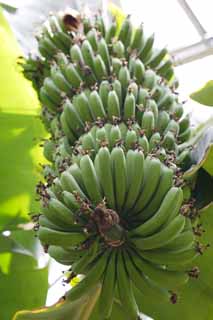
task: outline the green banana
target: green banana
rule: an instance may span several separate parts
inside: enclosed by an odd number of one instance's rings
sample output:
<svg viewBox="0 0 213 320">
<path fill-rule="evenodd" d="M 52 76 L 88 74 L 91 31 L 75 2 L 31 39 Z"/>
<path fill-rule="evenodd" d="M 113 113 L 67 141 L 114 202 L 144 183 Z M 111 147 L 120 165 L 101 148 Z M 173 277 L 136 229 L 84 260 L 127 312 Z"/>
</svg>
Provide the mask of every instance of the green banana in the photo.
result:
<svg viewBox="0 0 213 320">
<path fill-rule="evenodd" d="M 162 171 L 158 187 L 158 191 L 156 192 L 148 206 L 146 206 L 138 216 L 138 218 L 140 218 L 144 221 L 148 219 L 159 209 L 162 202 L 165 196 L 169 190 L 171 190 L 173 182 L 173 170 L 163 165 L 161 171 L 162 169 Z M 182 192 L 178 190 L 179 194 L 182 194 Z"/>
<path fill-rule="evenodd" d="M 41 87 L 40 91 L 39 92 L 39 96 L 41 100 L 41 101 L 44 105 L 50 112 L 51 113 L 55 113 L 57 112 L 57 108 L 60 106 L 58 105 L 51 99 L 46 90 L 44 87 Z"/>
<path fill-rule="evenodd" d="M 152 111 L 145 111 L 143 114 L 142 122 L 141 123 L 141 127 L 143 131 L 144 129 L 146 137 L 149 138 L 152 134 L 154 130 L 155 126 L 155 120 L 154 115 Z"/>
<path fill-rule="evenodd" d="M 145 175 L 144 176 L 144 180 L 141 192 L 132 210 L 132 214 L 138 213 L 138 212 L 142 211 L 149 202 L 151 199 L 158 185 L 161 173 L 161 164 L 159 160 L 154 158 L 152 159 L 149 157 L 147 157 L 144 164 L 145 164 L 144 171 Z M 151 176 L 152 181 L 150 184 L 149 180 Z"/>
<path fill-rule="evenodd" d="M 127 175 L 128 179 L 127 180 L 127 192 L 126 199 L 124 207 L 125 208 L 125 212 L 132 208 L 141 190 L 144 174 L 144 156 L 142 152 L 141 151 L 137 151 L 129 150 L 126 155 Z"/>
<path fill-rule="evenodd" d="M 126 134 L 125 141 L 125 146 L 126 150 L 133 149 L 135 149 L 137 145 L 138 138 L 137 134 L 135 130 L 129 129 Z"/>
<path fill-rule="evenodd" d="M 151 99 L 147 99 L 145 106 L 147 111 L 149 110 L 153 112 L 154 117 L 155 127 L 157 127 L 158 117 L 158 107 L 155 101 L 156 100 Z"/>
<path fill-rule="evenodd" d="M 56 87 L 57 87 L 61 90 L 67 94 L 71 94 L 71 87 L 69 83 L 64 76 L 60 70 L 56 66 L 52 66 L 51 71 L 51 77 Z"/>
<path fill-rule="evenodd" d="M 93 50 L 96 51 L 97 51 L 98 45 L 98 36 L 97 32 L 95 28 L 92 28 L 91 31 L 90 29 L 86 35 L 87 40 L 89 41 L 91 45 Z"/>
<path fill-rule="evenodd" d="M 124 254 L 126 267 L 128 272 L 129 276 L 137 289 L 144 295 L 150 296 L 158 301 L 158 300 L 168 302 L 169 300 L 169 295 L 168 291 L 160 287 L 159 287 L 147 277 L 146 276 L 137 266 L 135 262 L 136 256 L 134 252 L 134 256 L 131 251 L 128 250 L 128 254 L 126 251 Z"/>
<path fill-rule="evenodd" d="M 84 150 L 88 150 L 95 151 L 96 149 L 96 142 L 94 138 L 91 133 L 92 132 L 89 132 L 83 136 L 82 139 L 82 147 Z"/>
<path fill-rule="evenodd" d="M 169 110 L 171 109 L 173 105 L 175 100 L 175 96 L 169 91 L 167 92 L 161 97 L 157 103 L 158 104 L 158 108 L 161 110 Z"/>
<path fill-rule="evenodd" d="M 51 198 L 48 203 L 48 205 L 43 207 L 42 209 L 42 213 L 45 215 L 48 220 L 54 224 L 62 227 L 67 226 L 72 226 L 74 222 L 74 213 L 64 205 L 59 200 L 52 198 Z"/>
<path fill-rule="evenodd" d="M 191 267 L 190 266 L 193 261 L 199 254 L 194 248 L 191 248 L 181 252 L 181 259 L 180 257 L 180 253 L 177 249 L 177 253 L 176 251 L 167 252 L 169 251 L 163 249 L 159 249 L 147 251 L 140 251 L 140 255 L 146 260 L 151 262 L 152 263 L 164 266 L 166 266 L 166 269 L 173 271 L 179 271 L 188 270 L 186 269 Z"/>
<path fill-rule="evenodd" d="M 67 300 L 74 301 L 80 298 L 83 294 L 87 292 L 99 282 L 101 278 L 106 267 L 109 252 L 107 251 L 97 258 L 96 261 L 89 270 L 85 277 L 75 286 L 69 291 L 68 292 L 66 296 Z"/>
<path fill-rule="evenodd" d="M 190 124 L 189 115 L 186 115 L 184 118 L 179 121 L 180 134 L 181 134 L 186 131 L 189 127 Z"/>
<path fill-rule="evenodd" d="M 185 142 L 186 141 L 190 138 L 191 134 L 191 129 L 189 126 L 189 128 L 185 130 L 185 131 L 180 134 L 179 134 L 178 138 L 181 143 Z"/>
<path fill-rule="evenodd" d="M 161 134 L 160 136 L 159 132 L 155 132 L 150 138 L 149 143 L 149 152 L 151 153 L 157 149 L 158 149 L 159 145 L 160 147 L 161 141 Z"/>
<path fill-rule="evenodd" d="M 119 75 L 119 73 L 121 68 L 123 64 L 122 65 L 122 60 L 118 58 L 114 57 L 112 57 L 112 64 L 113 76 L 114 74 L 117 78 Z"/>
<path fill-rule="evenodd" d="M 157 127 L 156 129 L 162 134 L 165 130 L 168 125 L 169 121 L 170 121 L 170 117 L 168 113 L 165 111 L 160 111 L 158 116 Z"/>
<path fill-rule="evenodd" d="M 120 118 L 120 108 L 119 99 L 116 92 L 117 91 L 111 90 L 108 95 L 107 104 L 107 113 L 110 120 L 112 120 L 117 117 L 118 118 Z"/>
<path fill-rule="evenodd" d="M 65 204 L 71 211 L 75 213 L 77 211 L 80 209 L 80 205 L 73 194 L 67 191 L 63 191 L 62 194 L 63 200 Z"/>
<path fill-rule="evenodd" d="M 110 149 L 114 149 L 112 148 L 114 147 L 121 142 L 122 137 L 121 133 L 120 128 L 118 125 L 114 125 L 111 127 L 109 139 L 109 143 Z"/>
<path fill-rule="evenodd" d="M 136 59 L 134 62 L 134 77 L 136 81 L 138 84 L 142 84 L 143 82 L 144 77 L 145 73 L 145 69 L 144 65 L 140 59 Z"/>
<path fill-rule="evenodd" d="M 101 99 L 105 110 L 107 110 L 108 102 L 108 95 L 110 91 L 110 85 L 108 81 L 106 80 L 102 80 L 104 81 L 101 81 L 99 88 L 99 95 Z"/>
<path fill-rule="evenodd" d="M 57 221 L 54 219 L 50 219 L 53 220 L 51 221 L 43 214 L 39 216 L 39 221 L 38 219 L 39 225 L 40 226 L 45 227 L 51 229 L 59 231 L 68 231 L 66 232 L 72 231 L 72 226 L 68 225 L 64 225 L 66 224 L 62 222 L 57 220 Z M 54 220 L 55 223 L 51 222 Z M 55 224 L 56 223 L 58 224 Z"/>
<path fill-rule="evenodd" d="M 138 139 L 138 144 L 139 148 L 141 148 L 144 154 L 147 155 L 149 151 L 149 143 L 147 138 L 146 135 L 142 134 Z"/>
<path fill-rule="evenodd" d="M 137 104 L 142 107 L 145 107 L 149 98 L 149 94 L 148 90 L 142 87 L 139 87 L 137 100 Z M 140 121 L 142 117 L 140 116 L 138 119 L 138 121 Z"/>
<path fill-rule="evenodd" d="M 129 274 L 127 273 L 128 267 L 126 267 L 124 258 L 121 251 L 118 252 L 117 261 L 117 273 L 118 277 L 117 278 L 117 283 L 120 300 L 122 304 L 123 307 L 128 315 L 130 319 L 135 320 L 138 318 L 138 312 L 139 312 L 137 304 L 135 300 L 135 299 L 132 287 L 132 283 L 130 279 L 131 273 Z"/>
<path fill-rule="evenodd" d="M 118 37 L 118 39 L 122 41 L 126 48 L 130 45 L 132 37 L 133 28 L 130 20 L 130 16 L 127 16 L 124 20 L 121 27 Z"/>
<path fill-rule="evenodd" d="M 93 114 L 93 111 L 91 107 L 90 106 L 89 101 L 86 94 L 82 91 L 79 95 L 77 95 L 73 101 L 73 103 L 77 112 L 79 115 L 79 116 L 83 122 L 93 122 L 95 118 Z"/>
<path fill-rule="evenodd" d="M 178 213 L 180 209 L 181 205 L 183 201 L 183 194 L 181 189 L 180 188 L 172 187 L 167 193 L 163 199 L 161 204 L 159 208 L 151 218 L 144 223 L 139 225 L 138 227 L 130 231 L 130 235 L 136 235 L 144 237 L 148 235 L 152 235 L 169 219 L 167 218 L 171 215 L 174 219 Z M 152 205 L 152 202 L 149 204 Z M 141 213 L 142 219 L 143 217 Z M 160 194 L 160 189 L 159 192 Z"/>
<path fill-rule="evenodd" d="M 185 231 L 180 234 L 172 241 L 163 247 L 164 250 L 171 251 L 177 251 L 181 252 L 189 249 L 193 247 L 195 241 L 195 237 L 191 230 L 189 231 Z"/>
<path fill-rule="evenodd" d="M 165 149 L 170 150 L 175 150 L 175 148 L 176 142 L 174 134 L 170 131 L 168 131 L 164 136 L 162 143 L 162 145 Z"/>
<path fill-rule="evenodd" d="M 106 117 L 106 115 L 104 107 L 101 99 L 97 91 L 95 90 L 94 90 L 90 93 L 89 100 L 89 104 L 93 114 L 94 114 L 95 118 L 100 118 L 102 119 Z"/>
<path fill-rule="evenodd" d="M 114 55 L 119 58 L 121 59 L 125 57 L 125 49 L 124 45 L 122 41 L 119 40 L 117 41 L 116 42 L 112 44 L 112 48 L 113 54 Z"/>
<path fill-rule="evenodd" d="M 80 245 L 82 242 L 86 240 L 86 236 L 83 232 L 74 232 L 76 231 L 70 232 L 64 232 L 51 229 L 44 227 L 40 227 L 38 233 L 39 239 L 40 239 L 42 243 L 47 244 L 60 246 L 65 247 Z"/>
<path fill-rule="evenodd" d="M 137 50 L 138 53 L 141 52 L 142 49 L 144 45 L 144 39 L 143 26 L 142 24 L 137 28 L 136 27 L 135 31 L 132 42 L 130 46 L 132 50 Z"/>
<path fill-rule="evenodd" d="M 104 274 L 103 283 L 100 296 L 99 304 L 100 314 L 101 314 L 103 319 L 107 319 L 110 317 L 112 310 L 113 302 L 115 293 L 116 277 L 116 250 L 113 250 L 110 257 L 109 258 L 107 266 Z"/>
<path fill-rule="evenodd" d="M 130 119 L 134 120 L 135 119 L 135 115 L 136 107 L 135 98 L 133 93 L 129 92 L 126 97 L 124 103 L 124 113 L 123 117 L 126 121 Z"/>
<path fill-rule="evenodd" d="M 136 266 L 143 273 L 158 286 L 161 288 L 165 288 L 168 290 L 172 290 L 176 289 L 181 286 L 187 282 L 189 278 L 187 274 L 185 272 L 181 272 L 169 271 L 162 268 L 146 261 L 141 257 L 139 253 L 132 250 L 131 252 L 134 257 L 133 259 Z"/>
<path fill-rule="evenodd" d="M 105 64 L 101 56 L 99 54 L 95 56 L 94 61 L 94 71 L 97 79 L 100 83 L 103 79 L 107 78 L 107 72 Z"/>
<path fill-rule="evenodd" d="M 71 128 L 67 118 L 64 112 L 63 111 L 60 117 L 60 121 L 62 129 L 64 133 L 67 137 L 71 145 L 73 144 L 76 139 L 76 137 L 73 132 L 72 128 Z"/>
<path fill-rule="evenodd" d="M 94 53 L 92 47 L 90 43 L 87 39 L 85 39 L 82 44 L 81 49 L 81 51 L 85 62 L 94 72 Z"/>
<path fill-rule="evenodd" d="M 84 128 L 84 125 L 78 114 L 76 109 L 72 103 L 67 99 L 64 104 L 63 106 L 63 110 L 64 116 L 68 125 L 72 131 L 73 132 L 74 132 L 78 135 L 80 135 L 82 132 Z"/>
<path fill-rule="evenodd" d="M 98 252 L 99 240 L 97 239 L 93 241 L 93 242 L 87 250 L 87 252 L 78 260 L 73 263 L 71 269 L 72 267 L 72 272 L 74 272 L 76 274 L 85 274 L 87 270 L 89 264 L 94 260 Z"/>
<path fill-rule="evenodd" d="M 113 177 L 111 169 L 111 156 L 109 151 L 107 147 L 101 147 L 98 153 L 98 162 L 100 173 L 99 177 L 101 186 L 103 190 L 104 196 L 106 200 L 107 205 L 111 208 L 115 208 L 115 197 L 113 181 Z"/>
<path fill-rule="evenodd" d="M 66 55 L 62 52 L 58 52 L 55 58 L 56 59 L 56 63 L 57 67 L 60 67 L 58 68 L 64 76 L 65 73 L 66 67 L 68 65 L 69 61 L 69 60 Z"/>
<path fill-rule="evenodd" d="M 104 126 L 100 128 L 97 128 L 96 132 L 96 136 L 95 141 L 96 139 L 96 145 L 97 143 L 98 147 L 100 147 L 104 144 L 108 144 L 108 139 L 107 132 L 105 126 Z"/>
<path fill-rule="evenodd" d="M 74 64 L 73 63 L 69 63 L 66 67 L 66 78 L 67 80 L 73 88 L 79 88 L 81 84 L 83 81 L 83 80 L 77 70 Z"/>
<path fill-rule="evenodd" d="M 179 120 L 183 115 L 184 111 L 183 105 L 180 103 L 176 103 L 174 106 L 172 112 L 173 110 L 173 116 L 175 120 Z"/>
<path fill-rule="evenodd" d="M 45 84 L 43 84 L 48 96 L 50 97 L 52 101 L 56 104 L 60 104 L 62 100 L 61 94 L 59 89 L 58 91 L 57 85 L 56 87 L 55 85 L 51 78 L 45 78 L 44 83 Z"/>
<path fill-rule="evenodd" d="M 106 67 L 107 72 L 110 73 L 110 65 L 111 67 L 110 58 L 108 47 L 106 42 L 104 38 L 101 38 L 98 43 L 98 52 L 103 60 L 104 63 Z"/>
<path fill-rule="evenodd" d="M 145 71 L 142 83 L 143 87 L 150 90 L 154 89 L 157 83 L 158 78 L 157 78 L 156 74 L 153 70 L 149 69 Z"/>
<path fill-rule="evenodd" d="M 80 163 L 80 168 L 82 172 L 83 181 L 88 194 L 91 200 L 96 204 L 100 203 L 102 200 L 103 199 L 101 190 L 100 183 L 96 174 L 94 166 L 92 161 L 88 155 L 85 155 L 81 158 Z"/>
<path fill-rule="evenodd" d="M 165 48 L 162 49 L 157 51 L 153 56 L 148 63 L 149 67 L 154 69 L 155 68 L 159 66 L 159 65 L 163 60 L 168 53 L 168 50 Z"/>
<path fill-rule="evenodd" d="M 106 32 L 106 28 L 105 25 L 104 20 L 101 14 L 96 16 L 95 24 L 95 28 L 101 33 L 102 37 L 105 37 Z"/>
<path fill-rule="evenodd" d="M 42 48 L 44 48 L 44 52 L 47 52 L 48 56 L 49 57 L 47 58 L 52 57 L 58 52 L 58 48 L 55 45 L 49 38 L 50 37 L 48 37 L 44 35 L 45 36 L 42 36 L 39 40 L 39 50 L 42 55 L 43 49 L 42 50 L 42 52 L 40 49 Z"/>
<path fill-rule="evenodd" d="M 120 147 L 114 147 L 111 153 L 112 172 L 114 180 L 116 203 L 116 205 L 117 209 L 120 213 L 123 206 L 125 199 L 126 190 L 127 182 L 127 175 L 126 160 L 124 152 L 122 148 Z"/>
<path fill-rule="evenodd" d="M 185 222 L 185 218 L 181 215 L 179 215 L 174 218 L 174 220 L 170 222 L 167 226 L 155 234 L 144 238 L 138 237 L 133 237 L 132 236 L 131 241 L 135 246 L 141 250 L 149 250 L 154 249 L 161 248 L 165 245 L 173 240 L 180 234 L 184 227 Z"/>
<path fill-rule="evenodd" d="M 70 56 L 73 63 L 77 64 L 84 65 L 85 63 L 81 50 L 80 46 L 77 44 L 73 44 L 70 48 Z"/>
<path fill-rule="evenodd" d="M 67 170 L 67 172 L 71 174 L 74 178 L 80 187 L 83 192 L 87 195 L 87 192 L 84 184 L 81 170 L 78 165 L 79 164 L 75 163 L 71 165 Z"/>
<path fill-rule="evenodd" d="M 54 155 L 56 147 L 55 142 L 51 140 L 46 140 L 44 144 L 43 151 L 43 153 L 45 157 L 48 161 L 53 162 L 54 160 Z"/>
<path fill-rule="evenodd" d="M 122 93 L 123 97 L 127 95 L 126 94 L 127 88 L 130 82 L 130 73 L 127 66 L 121 66 L 120 71 L 119 69 L 118 80 L 120 81 L 122 89 Z"/>
<path fill-rule="evenodd" d="M 82 199 L 86 199 L 87 198 L 74 178 L 69 172 L 65 171 L 61 174 L 61 180 L 60 178 L 61 184 L 64 190 L 69 192 L 71 193 L 75 192 L 79 194 Z"/>
<path fill-rule="evenodd" d="M 113 38 L 115 37 L 116 32 L 116 28 L 117 26 L 115 21 L 112 21 L 111 25 L 110 25 L 108 30 L 106 31 L 105 38 L 107 44 L 109 44 L 113 42 Z"/>
<path fill-rule="evenodd" d="M 168 125 L 165 130 L 164 133 L 165 134 L 169 131 L 173 133 L 175 135 L 173 136 L 178 136 L 179 132 L 179 125 L 175 120 L 171 119 L 169 123 L 168 124 Z"/>
<path fill-rule="evenodd" d="M 50 245 L 48 248 L 48 253 L 52 258 L 61 263 L 65 265 L 70 265 L 75 261 L 82 258 L 86 253 L 85 254 L 84 250 L 72 249 L 60 247 L 61 246 Z"/>
<path fill-rule="evenodd" d="M 123 102 L 122 91 L 122 87 L 120 81 L 116 79 L 114 79 L 112 83 L 111 82 L 112 88 L 116 93 L 118 97 L 119 101 L 121 107 Z"/>
<path fill-rule="evenodd" d="M 167 61 L 161 63 L 163 64 L 157 69 L 157 73 L 159 73 L 162 77 L 166 77 L 165 76 L 168 71 L 172 66 L 172 61 L 168 59 Z"/>
<path fill-rule="evenodd" d="M 146 63 L 149 59 L 152 53 L 152 50 L 154 42 L 154 34 L 151 35 L 151 36 L 146 39 L 143 47 L 139 53 L 139 57 L 146 65 Z"/>
</svg>

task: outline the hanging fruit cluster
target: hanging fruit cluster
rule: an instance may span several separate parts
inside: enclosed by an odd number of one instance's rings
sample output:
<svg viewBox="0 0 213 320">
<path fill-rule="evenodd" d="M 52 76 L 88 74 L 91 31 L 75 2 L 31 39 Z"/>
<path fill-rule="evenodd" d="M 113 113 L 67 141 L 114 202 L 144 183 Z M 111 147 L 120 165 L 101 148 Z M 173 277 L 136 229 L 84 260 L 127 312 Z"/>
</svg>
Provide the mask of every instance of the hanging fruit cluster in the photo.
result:
<svg viewBox="0 0 213 320">
<path fill-rule="evenodd" d="M 73 11 L 50 16 L 43 26 L 38 39 L 38 45 L 41 56 L 40 64 L 46 67 L 39 93 L 42 107 L 42 119 L 52 138 L 44 143 L 44 155 L 52 164 L 44 167 L 45 184 L 40 183 L 37 188 L 41 201 L 41 213 L 36 224 L 39 238 L 49 255 L 62 264 L 71 265 L 71 275 L 84 274 L 83 280 L 68 292 L 66 299 L 76 300 L 99 282 L 102 286 L 99 304 L 102 319 L 110 318 L 114 297 L 118 297 L 130 320 L 139 319 L 139 312 L 134 294 L 136 286 L 144 295 L 176 302 L 175 290 L 188 281 L 189 276 L 198 276 L 198 269 L 193 267 L 193 261 L 203 250 L 194 232 L 193 219 L 197 214 L 191 199 L 184 200 L 182 174 L 190 159 L 190 150 L 179 151 L 180 144 L 188 140 L 191 132 L 188 116 L 184 116 L 184 110 L 176 92 L 177 82 L 171 60 L 166 49 L 158 50 L 154 49 L 154 36 L 145 37 L 142 25 L 134 29 L 129 16 L 125 19 L 119 31 L 115 20 L 106 28 L 101 15 L 91 18 L 83 17 Z M 31 59 L 29 63 L 35 66 L 38 62 Z"/>
</svg>

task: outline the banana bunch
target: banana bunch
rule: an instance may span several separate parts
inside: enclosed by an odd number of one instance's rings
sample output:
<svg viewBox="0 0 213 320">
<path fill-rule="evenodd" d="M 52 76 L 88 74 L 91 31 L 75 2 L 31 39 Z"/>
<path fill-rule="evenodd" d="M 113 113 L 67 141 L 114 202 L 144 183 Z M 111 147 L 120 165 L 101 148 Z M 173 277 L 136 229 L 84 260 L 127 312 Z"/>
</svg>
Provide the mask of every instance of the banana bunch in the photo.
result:
<svg viewBox="0 0 213 320">
<path fill-rule="evenodd" d="M 102 287 L 99 301 L 99 305 L 102 318 L 106 320 L 110 317 L 114 299 L 117 291 L 120 300 L 130 319 L 137 319 L 139 311 L 135 300 L 134 291 L 135 286 L 145 295 L 149 294 L 158 299 L 172 300 L 172 293 L 182 285 L 187 282 L 192 264 L 198 253 L 190 219 L 181 214 L 181 208 L 183 204 L 183 193 L 181 188 L 174 185 L 174 171 L 166 166 L 157 158 L 150 155 L 145 156 L 141 149 L 134 149 L 125 150 L 120 146 L 115 146 L 110 149 L 106 146 L 101 146 L 97 152 L 94 160 L 87 154 L 81 156 L 79 164 L 74 163 L 53 180 L 52 184 L 42 195 L 42 213 L 39 217 L 38 236 L 50 256 L 62 264 L 70 265 L 72 274 L 84 274 L 83 280 L 69 291 L 66 298 L 74 301 L 84 294 L 94 286 L 101 282 Z"/>
<path fill-rule="evenodd" d="M 116 117 L 125 120 L 137 118 L 136 113 L 141 121 L 141 111 L 146 103 L 146 99 L 151 99 L 151 113 L 145 115 L 153 127 L 153 113 L 156 119 L 156 107 L 152 104 L 156 102 L 159 110 L 167 110 L 176 120 L 182 116 L 183 108 L 177 100 L 176 94 L 173 90 L 174 82 L 174 72 L 166 48 L 159 51 L 153 50 L 154 36 L 145 39 L 142 26 L 134 29 L 128 16 L 124 21 L 118 36 L 116 22 L 112 23 L 108 30 L 99 17 L 88 23 L 88 19 L 85 27 L 85 19 L 69 13 L 62 17 L 52 15 L 44 24 L 38 41 L 40 53 L 49 62 L 49 76 L 45 79 L 40 91 L 40 97 L 43 104 L 52 114 L 59 114 L 66 106 L 66 98 L 71 102 L 79 91 L 83 91 L 76 106 L 72 103 L 75 110 L 72 114 L 75 124 L 80 131 L 85 122 L 94 122 L 98 116 L 102 119 Z M 77 133 L 71 126 L 71 137 Z M 92 96 L 88 101 L 88 88 Z M 74 26 L 66 23 L 74 20 Z M 94 85 L 99 96 L 93 92 Z M 63 41 L 67 46 L 67 50 L 62 46 Z M 171 88 L 166 84 L 171 82 Z M 101 106 L 100 97 L 102 101 Z"/>
<path fill-rule="evenodd" d="M 116 22 L 112 23 L 108 30 L 102 21 L 98 18 L 85 24 L 85 17 L 80 23 L 80 17 L 74 16 L 74 26 L 66 25 L 67 21 L 72 20 L 69 13 L 63 16 L 51 16 L 43 26 L 39 39 L 40 52 L 47 61 L 51 61 L 49 68 L 49 76 L 46 77 L 40 90 L 40 98 L 43 104 L 42 118 L 46 126 L 54 136 L 55 130 L 49 123 L 59 122 L 59 137 L 66 136 L 69 144 L 71 148 L 83 134 L 97 125 L 102 126 L 110 124 L 131 125 L 131 129 L 138 124 L 144 136 L 142 140 L 144 151 L 149 150 L 147 141 L 151 140 L 151 145 L 162 143 L 164 150 L 172 150 L 178 153 L 177 145 L 184 142 L 190 138 L 191 130 L 189 125 L 188 116 L 183 117 L 183 106 L 178 100 L 178 96 L 172 87 L 168 87 L 165 75 L 173 73 L 170 61 L 167 57 L 166 49 L 156 52 L 153 48 L 154 37 L 145 39 L 141 25 L 134 32 L 129 17 L 124 20 L 120 32 L 116 36 Z M 59 38 L 62 33 L 71 38 L 67 43 L 69 47 L 69 53 L 53 39 Z M 46 55 L 42 53 L 46 43 L 52 43 L 55 49 L 49 50 Z M 135 139 L 137 130 L 131 130 L 127 138 Z M 83 24 L 83 30 L 78 26 Z M 59 163 L 64 160 L 59 158 Z"/>
<path fill-rule="evenodd" d="M 132 73 L 136 58 L 137 59 L 135 75 L 141 82 L 141 76 L 144 76 L 146 69 L 151 68 L 168 82 L 174 77 L 174 71 L 171 59 L 169 57 L 167 49 L 158 50 L 154 49 L 154 34 L 149 37 L 145 37 L 142 24 L 135 29 L 132 24 L 128 15 L 123 23 L 119 32 L 117 22 L 113 21 L 108 29 L 101 16 L 96 16 L 93 20 L 80 16 L 79 13 L 73 10 L 55 15 L 51 15 L 43 25 L 38 36 L 38 47 L 41 55 L 48 60 L 55 60 L 58 53 L 70 54 L 72 62 L 76 65 L 76 69 L 84 76 L 88 71 L 94 75 L 89 79 L 101 80 L 112 72 L 117 73 L 125 60 L 130 60 L 129 65 Z M 85 67 L 89 69 L 85 72 Z"/>
<path fill-rule="evenodd" d="M 49 16 L 37 38 L 41 61 L 45 69 L 39 87 L 39 95 L 42 105 L 41 117 L 51 137 L 43 143 L 44 155 L 50 163 L 44 167 L 43 173 L 47 184 L 38 184 L 37 191 L 41 200 L 41 212 L 36 223 L 38 236 L 47 253 L 59 263 L 70 266 L 70 276 L 83 275 L 83 279 L 66 294 L 67 301 L 76 301 L 97 286 L 102 286 L 98 304 L 101 319 L 110 319 L 114 301 L 119 300 L 130 320 L 139 320 L 139 312 L 135 296 L 136 289 L 158 301 L 176 301 L 176 291 L 189 280 L 190 276 L 196 276 L 196 269 L 192 269 L 195 258 L 202 252 L 194 227 L 195 221 L 188 216 L 186 208 L 192 206 L 190 192 L 186 203 L 183 193 L 184 184 L 182 178 L 183 169 L 187 169 L 190 162 L 190 150 L 181 148 L 191 135 L 189 116 L 184 114 L 183 104 L 179 100 L 176 90 L 178 85 L 171 60 L 166 49 L 158 50 L 154 49 L 154 35 L 145 38 L 142 25 L 134 29 L 128 15 L 119 29 L 114 19 L 108 28 L 100 15 L 90 19 L 72 10 Z"/>
</svg>

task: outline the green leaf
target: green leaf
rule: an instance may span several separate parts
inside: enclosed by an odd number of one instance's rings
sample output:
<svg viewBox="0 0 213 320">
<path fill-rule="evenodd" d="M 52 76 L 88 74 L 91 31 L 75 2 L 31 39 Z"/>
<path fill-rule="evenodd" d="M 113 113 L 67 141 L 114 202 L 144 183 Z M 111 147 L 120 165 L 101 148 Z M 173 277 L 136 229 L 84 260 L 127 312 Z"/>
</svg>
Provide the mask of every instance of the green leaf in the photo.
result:
<svg viewBox="0 0 213 320">
<path fill-rule="evenodd" d="M 0 40 L 1 44 L 0 55 L 0 67 L 1 71 L 0 76 L 0 111 L 1 109 L 0 118 L 1 129 L 0 136 L 1 151 L 0 168 L 0 187 L 1 191 L 0 196 L 0 230 L 11 229 L 15 228 L 17 224 L 25 222 L 29 220 L 28 213 L 32 211 L 38 211 L 38 204 L 35 200 L 35 186 L 40 177 L 41 166 L 38 164 L 43 161 L 42 150 L 38 145 L 41 139 L 46 134 L 39 118 L 39 103 L 36 94 L 32 88 L 31 83 L 24 78 L 17 64 L 17 59 L 20 54 L 20 50 L 0 10 Z"/>
<path fill-rule="evenodd" d="M 0 165 L 0 174 L 1 178 L 0 183 L 0 245 L 1 249 L 0 258 L 0 279 L 1 295 L 0 300 L 1 320 L 6 320 L 11 319 L 14 313 L 21 308 L 35 308 L 45 303 L 48 286 L 48 268 L 38 269 L 35 257 L 38 253 L 37 249 L 38 243 L 32 231 L 23 231 L 23 223 L 29 221 L 28 212 L 38 210 L 38 204 L 35 200 L 35 186 L 40 176 L 41 167 L 38 163 L 43 161 L 42 152 L 40 147 L 38 147 L 40 140 L 46 134 L 38 116 L 40 107 L 36 94 L 32 88 L 31 83 L 25 80 L 17 64 L 17 58 L 21 53 L 17 43 L 0 9 L 0 40 L 1 44 L 0 51 L 0 112 L 0 125 L 1 130 L 0 135 L 1 152 Z M 3 237 L 1 230 L 14 230 L 20 231 L 13 231 L 9 237 Z"/>
<path fill-rule="evenodd" d="M 211 296 L 213 296 L 213 281 L 212 283 L 213 271 L 212 269 L 213 261 L 212 249 L 213 245 L 213 231 L 212 233 L 213 227 L 213 203 L 212 201 L 209 205 L 203 208 L 199 211 L 200 217 L 200 222 L 205 232 L 203 234 L 201 239 L 202 241 L 205 245 L 209 244 L 211 246 L 204 252 L 203 256 L 200 256 L 197 261 L 201 272 L 200 279 L 205 285 L 208 289 L 210 291 L 211 289 Z M 213 318 L 213 313 L 212 316 Z"/>
<path fill-rule="evenodd" d="M 213 191 L 212 193 L 213 187 L 213 179 L 205 170 L 201 168 L 198 172 L 197 175 L 195 185 L 193 192 L 193 195 L 196 200 L 196 207 L 198 208 L 202 208 L 206 206 L 212 202 L 213 200 Z"/>
<path fill-rule="evenodd" d="M 15 312 L 21 308 L 35 308 L 43 304 L 46 298 L 47 291 L 48 287 L 47 278 L 48 272 L 48 268 L 46 267 L 42 269 L 37 269 L 36 262 L 34 258 L 20 254 L 11 254 L 11 257 L 6 275 L 1 269 L 0 273 L 1 293 L 0 300 L 1 320 L 6 320 L 11 319 Z"/>
<path fill-rule="evenodd" d="M 26 249 L 25 247 L 21 245 L 16 241 L 14 241 L 11 237 L 5 236 L 1 234 L 0 235 L 0 253 L 5 253 L 9 252 L 14 253 L 20 253 L 20 254 L 32 256 L 32 255 L 31 251 Z M 23 237 L 23 232 L 22 235 Z M 1 262 L 2 264 L 2 261 Z"/>
<path fill-rule="evenodd" d="M 12 14 L 16 13 L 16 12 L 18 8 L 13 5 L 10 5 L 4 2 L 0 2 L 0 5 L 3 9 Z"/>
<path fill-rule="evenodd" d="M 66 298 L 64 302 L 63 299 L 51 307 L 43 308 L 31 311 L 21 311 L 16 314 L 13 320 L 28 320 L 30 319 L 45 320 L 49 319 L 54 320 L 70 319 L 77 320 L 89 320 L 90 315 L 96 303 L 100 293 L 101 285 L 96 285 L 98 286 L 93 287 L 89 292 L 77 300 L 73 301 L 67 300 Z"/>
<path fill-rule="evenodd" d="M 185 172 L 184 177 L 187 178 L 193 176 L 199 169 L 203 167 L 212 177 L 213 175 L 213 127 L 209 127 L 204 131 L 203 135 L 200 136 L 199 139 L 193 147 L 193 149 L 191 153 L 191 156 L 193 164 L 189 170 Z"/>
<path fill-rule="evenodd" d="M 191 98 L 201 104 L 209 106 L 213 106 L 213 80 L 209 80 L 202 88 L 195 92 L 190 95 Z"/>
</svg>

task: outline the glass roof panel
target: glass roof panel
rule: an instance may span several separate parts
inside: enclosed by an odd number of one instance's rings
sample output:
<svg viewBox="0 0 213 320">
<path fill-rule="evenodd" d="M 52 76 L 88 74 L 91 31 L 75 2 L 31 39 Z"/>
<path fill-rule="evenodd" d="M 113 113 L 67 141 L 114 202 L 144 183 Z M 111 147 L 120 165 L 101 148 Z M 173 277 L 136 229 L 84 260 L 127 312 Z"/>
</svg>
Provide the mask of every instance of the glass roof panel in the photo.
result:
<svg viewBox="0 0 213 320">
<path fill-rule="evenodd" d="M 149 1 L 145 0 L 130 0 L 122 0 L 121 3 L 123 9 L 125 13 L 132 15 L 132 19 L 135 24 L 139 24 L 141 21 L 144 22 L 144 26 L 146 34 L 150 34 L 154 32 L 156 36 L 156 46 L 161 47 L 167 45 L 170 50 L 189 45 L 196 42 L 200 40 L 200 37 L 196 30 L 181 7 L 176 0 L 166 0 L 162 1 L 150 0 Z"/>
<path fill-rule="evenodd" d="M 192 0 L 188 0 L 187 2 L 195 14 L 206 31 L 211 35 L 213 35 L 213 20 L 212 16 L 213 12 L 213 1 L 211 0 L 204 1 Z"/>
</svg>

